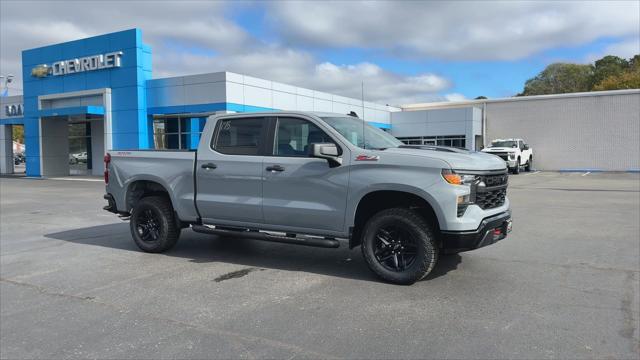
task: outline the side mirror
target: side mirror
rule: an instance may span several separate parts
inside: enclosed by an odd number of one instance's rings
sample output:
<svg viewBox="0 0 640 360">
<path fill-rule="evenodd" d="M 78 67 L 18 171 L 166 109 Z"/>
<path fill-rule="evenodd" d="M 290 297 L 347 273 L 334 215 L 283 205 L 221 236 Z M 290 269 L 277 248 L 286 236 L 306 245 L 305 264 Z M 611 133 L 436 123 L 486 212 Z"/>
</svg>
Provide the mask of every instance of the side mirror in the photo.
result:
<svg viewBox="0 0 640 360">
<path fill-rule="evenodd" d="M 338 149 L 336 145 L 332 143 L 312 143 L 311 146 L 311 153 L 310 155 L 317 158 L 321 158 L 329 160 L 329 162 L 338 165 L 342 164 L 342 158 L 339 157 L 339 153 Z"/>
<path fill-rule="evenodd" d="M 524 144 L 523 149 L 524 150 L 528 150 L 529 149 L 529 145 L 528 144 Z"/>
</svg>

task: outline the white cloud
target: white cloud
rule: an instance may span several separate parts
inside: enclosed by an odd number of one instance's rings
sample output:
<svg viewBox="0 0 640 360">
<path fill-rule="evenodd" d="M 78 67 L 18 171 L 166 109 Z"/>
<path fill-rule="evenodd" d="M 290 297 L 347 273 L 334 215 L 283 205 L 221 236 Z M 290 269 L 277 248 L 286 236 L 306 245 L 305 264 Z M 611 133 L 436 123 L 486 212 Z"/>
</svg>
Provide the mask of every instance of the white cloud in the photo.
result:
<svg viewBox="0 0 640 360">
<path fill-rule="evenodd" d="M 407 75 L 384 69 L 372 62 L 336 63 L 318 59 L 309 49 L 312 45 L 386 50 L 394 57 L 418 57 L 431 56 L 457 60 L 480 59 L 517 59 L 548 48 L 584 43 L 604 36 L 625 36 L 629 39 L 616 50 L 623 54 L 634 49 L 629 44 L 638 38 L 638 2 L 611 3 L 607 2 L 402 2 L 321 2 L 227 3 L 203 1 L 121 1 L 0 1 L 0 74 L 16 74 L 16 85 L 21 82 L 20 53 L 25 49 L 136 27 L 142 28 L 144 41 L 153 47 L 154 77 L 161 77 L 227 70 L 333 93 L 360 98 L 360 82 L 365 82 L 365 99 L 392 104 L 426 101 L 441 101 L 455 94 L 439 95 L 452 87 L 451 82 L 443 76 L 429 72 Z M 230 19 L 229 10 L 239 6 L 242 10 L 256 6 L 266 6 L 269 23 L 276 32 L 276 40 L 262 41 Z"/>
<path fill-rule="evenodd" d="M 387 71 L 372 63 L 361 63 L 345 65 L 339 65 L 328 62 L 317 63 L 315 58 L 308 53 L 275 46 L 265 46 L 254 51 L 222 56 L 212 56 L 182 53 L 170 53 L 156 60 L 159 69 L 174 69 L 188 64 L 188 70 L 184 74 L 226 70 L 245 74 L 350 97 L 361 98 L 361 83 L 364 82 L 364 95 L 366 100 L 394 104 L 398 104 L 428 97 L 451 86 L 449 80 L 434 74 L 422 74 L 415 76 L 404 76 Z M 160 76 L 176 75 L 173 71 L 160 70 Z"/>
<path fill-rule="evenodd" d="M 444 96 L 447 101 L 453 102 L 458 101 L 463 101 L 468 99 L 462 94 L 458 93 L 449 93 L 451 94 L 447 94 Z"/>
<path fill-rule="evenodd" d="M 334 2 L 285 1 L 272 3 L 270 19 L 275 29 L 281 29 L 281 36 L 292 42 L 309 45 L 341 47 L 374 48 L 391 52 L 395 55 L 416 56 L 427 56 L 457 60 L 509 60 L 518 59 L 555 47 L 580 45 L 604 37 L 631 36 L 637 39 L 639 35 L 640 13 L 640 1 L 557 1 L 513 2 L 497 1 L 457 1 L 443 2 L 429 1 L 389 2 Z"/>
<path fill-rule="evenodd" d="M 5 2 L 0 3 L 1 24 L 0 39 L 0 72 L 16 74 L 16 83 L 21 83 L 20 50 L 136 27 L 142 28 L 144 41 L 153 47 L 153 59 L 154 77 L 161 77 L 221 71 L 231 71 L 347 96 L 360 97 L 361 81 L 365 81 L 365 96 L 367 100 L 394 103 L 409 99 L 427 97 L 450 86 L 449 81 L 440 76 L 428 73 L 406 76 L 385 70 L 373 63 L 337 64 L 319 61 L 308 52 L 287 47 L 274 43 L 266 43 L 253 37 L 242 28 L 224 16 L 228 6 L 222 3 L 201 1 L 167 2 L 130 1 L 117 3 L 93 1 L 79 2 Z M 30 14 L 26 18 L 15 14 Z"/>
<path fill-rule="evenodd" d="M 631 58 L 636 55 L 640 54 L 640 38 L 635 38 L 631 37 L 623 40 L 609 45 L 605 47 L 602 51 L 595 53 L 588 54 L 584 59 L 584 63 L 592 63 L 601 58 L 608 55 L 612 55 L 627 59 Z"/>
<path fill-rule="evenodd" d="M 624 41 L 612 44 L 605 48 L 602 55 L 615 55 L 627 59 L 639 54 L 640 54 L 640 39 L 631 38 Z"/>
</svg>

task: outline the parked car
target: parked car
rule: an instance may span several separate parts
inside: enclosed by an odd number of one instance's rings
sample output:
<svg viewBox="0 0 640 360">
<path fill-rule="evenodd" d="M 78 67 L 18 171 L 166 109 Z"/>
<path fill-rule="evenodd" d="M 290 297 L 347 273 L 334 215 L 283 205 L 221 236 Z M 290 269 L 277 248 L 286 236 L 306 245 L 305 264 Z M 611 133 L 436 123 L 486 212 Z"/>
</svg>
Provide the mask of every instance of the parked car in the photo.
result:
<svg viewBox="0 0 640 360">
<path fill-rule="evenodd" d="M 509 169 L 515 174 L 519 174 L 522 166 L 528 173 L 533 167 L 533 151 L 528 144 L 525 143 L 523 139 L 497 139 L 492 141 L 491 146 L 484 149 L 481 151 L 495 155 L 501 158 L 506 162 Z"/>
<path fill-rule="evenodd" d="M 344 244 L 352 248 L 359 246 L 370 269 L 381 278 L 393 283 L 410 284 L 423 278 L 432 271 L 441 254 L 471 250 L 492 244 L 505 238 L 511 229 L 511 213 L 506 195 L 508 176 L 504 161 L 488 154 L 444 147 L 405 145 L 390 135 L 354 117 L 330 113 L 284 112 L 226 114 L 208 118 L 197 151 L 158 151 L 112 150 L 105 155 L 106 209 L 129 220 L 132 237 L 139 248 L 147 252 L 163 252 L 174 246 L 183 228 L 190 227 L 193 231 L 227 237 L 251 238 L 282 243 L 331 248 Z"/>
<path fill-rule="evenodd" d="M 25 161 L 25 157 L 23 153 L 14 153 L 14 165 L 18 165 L 24 163 Z"/>
<path fill-rule="evenodd" d="M 69 156 L 69 163 L 71 164 L 86 163 L 88 157 L 87 152 L 81 152 L 77 153 L 71 154 Z"/>
</svg>

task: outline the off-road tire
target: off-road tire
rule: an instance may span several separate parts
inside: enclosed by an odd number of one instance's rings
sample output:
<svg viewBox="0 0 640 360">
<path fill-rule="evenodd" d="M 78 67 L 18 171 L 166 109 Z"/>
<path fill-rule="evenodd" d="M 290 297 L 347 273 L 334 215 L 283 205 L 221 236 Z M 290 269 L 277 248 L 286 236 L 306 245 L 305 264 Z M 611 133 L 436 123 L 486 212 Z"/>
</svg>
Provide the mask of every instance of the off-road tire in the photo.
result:
<svg viewBox="0 0 640 360">
<path fill-rule="evenodd" d="M 180 234 L 180 228 L 176 223 L 174 211 L 170 201 L 167 197 L 161 196 L 152 196 L 143 198 L 137 203 L 133 209 L 130 220 L 130 230 L 135 243 L 141 250 L 151 253 L 160 253 L 168 250 L 176 244 Z M 146 241 L 140 229 L 141 222 L 146 214 L 152 214 L 156 221 L 158 229 L 157 234 L 157 238 L 150 241 Z"/>
<path fill-rule="evenodd" d="M 520 173 L 520 169 L 521 165 L 520 166 L 521 159 L 519 156 L 517 159 L 516 165 L 513 169 L 513 174 L 518 174 Z"/>
<path fill-rule="evenodd" d="M 533 161 L 531 156 L 530 156 L 525 166 L 525 170 L 526 172 L 530 172 L 532 169 L 532 161 Z"/>
<path fill-rule="evenodd" d="M 432 271 L 438 260 L 438 249 L 436 239 L 430 225 L 415 211 L 405 208 L 391 208 L 379 212 L 371 217 L 367 222 L 363 231 L 361 249 L 364 257 L 370 269 L 382 279 L 395 284 L 409 285 L 424 278 Z M 380 229 L 391 224 L 400 227 L 410 234 L 417 249 L 417 253 L 412 263 L 402 271 L 394 271 L 390 270 L 380 263 L 375 254 L 376 237 Z"/>
</svg>

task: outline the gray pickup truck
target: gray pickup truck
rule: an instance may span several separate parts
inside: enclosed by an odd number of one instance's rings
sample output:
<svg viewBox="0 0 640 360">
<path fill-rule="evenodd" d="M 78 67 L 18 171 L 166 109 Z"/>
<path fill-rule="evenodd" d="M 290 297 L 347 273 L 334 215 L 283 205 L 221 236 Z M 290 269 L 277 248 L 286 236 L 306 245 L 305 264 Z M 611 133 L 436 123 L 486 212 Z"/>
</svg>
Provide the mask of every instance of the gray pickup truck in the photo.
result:
<svg viewBox="0 0 640 360">
<path fill-rule="evenodd" d="M 336 248 L 343 244 L 353 248 L 359 246 L 370 269 L 384 280 L 400 284 L 411 284 L 423 278 L 432 271 L 440 255 L 470 250 L 492 244 L 506 237 L 511 228 L 511 214 L 506 193 L 508 178 L 505 162 L 496 156 L 453 148 L 432 146 L 407 146 L 388 134 L 353 116 L 330 113 L 298 112 L 269 112 L 217 115 L 209 118 L 203 131 L 197 151 L 111 151 L 105 155 L 106 210 L 129 219 L 132 236 L 139 248 L 147 252 L 163 252 L 174 246 L 182 229 L 189 227 L 195 232 L 310 246 Z"/>
</svg>

